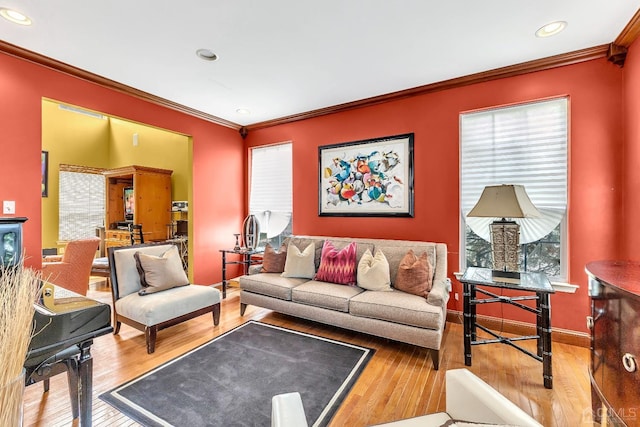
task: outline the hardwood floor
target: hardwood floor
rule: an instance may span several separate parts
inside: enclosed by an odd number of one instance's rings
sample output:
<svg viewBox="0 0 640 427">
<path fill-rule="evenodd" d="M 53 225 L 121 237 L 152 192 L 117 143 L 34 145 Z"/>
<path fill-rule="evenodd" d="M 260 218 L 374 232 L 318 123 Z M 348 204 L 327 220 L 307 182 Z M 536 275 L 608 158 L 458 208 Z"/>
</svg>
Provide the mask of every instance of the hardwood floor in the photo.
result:
<svg viewBox="0 0 640 427">
<path fill-rule="evenodd" d="M 202 316 L 159 333 L 155 354 L 146 355 L 144 334 L 123 324 L 119 336 L 110 335 L 97 338 L 92 348 L 94 360 L 93 383 L 93 426 L 135 426 L 139 425 L 97 398 L 100 394 L 229 330 L 248 320 L 253 319 L 377 349 L 375 354 L 332 420 L 331 426 L 365 426 L 445 410 L 445 370 L 464 367 L 462 324 L 447 323 L 439 371 L 433 370 L 429 351 L 415 346 L 395 342 L 291 317 L 249 306 L 244 317 L 239 316 L 239 293 L 233 288 L 223 302 L 220 326 L 212 328 L 211 316 Z M 572 426 L 591 425 L 588 368 L 589 349 L 554 342 L 553 347 L 554 388 L 550 391 L 542 386 L 542 364 L 505 345 L 486 345 L 473 347 L 473 366 L 468 368 L 546 426 Z M 43 394 L 42 382 L 32 385 L 25 389 L 24 426 L 60 426 L 79 425 L 71 416 L 66 376 L 62 374 L 52 378 L 50 391 Z M 89 297 L 110 303 L 110 292 L 103 290 L 90 290 Z"/>
</svg>

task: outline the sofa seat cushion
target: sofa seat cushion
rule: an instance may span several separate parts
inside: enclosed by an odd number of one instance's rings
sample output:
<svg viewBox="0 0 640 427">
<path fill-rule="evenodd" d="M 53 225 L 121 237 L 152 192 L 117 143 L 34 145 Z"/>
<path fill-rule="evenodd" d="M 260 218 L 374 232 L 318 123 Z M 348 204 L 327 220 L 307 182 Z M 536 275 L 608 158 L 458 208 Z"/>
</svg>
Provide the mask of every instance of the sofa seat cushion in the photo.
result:
<svg viewBox="0 0 640 427">
<path fill-rule="evenodd" d="M 116 310 L 118 314 L 147 326 L 152 326 L 177 317 L 220 303 L 220 291 L 212 287 L 197 285 L 189 285 L 174 288 L 148 295 L 142 296 L 137 293 L 132 293 L 116 301 Z M 181 302 L 176 305 L 176 301 Z"/>
<path fill-rule="evenodd" d="M 272 297 L 290 301 L 292 298 L 291 290 L 296 287 L 308 281 L 310 279 L 283 277 L 277 273 L 257 273 L 259 274 L 241 276 L 239 280 L 241 289 Z"/>
<path fill-rule="evenodd" d="M 443 310 L 442 307 L 435 306 L 428 303 L 425 298 L 394 289 L 390 292 L 378 291 L 368 291 L 353 297 L 350 302 L 349 313 L 355 316 L 371 318 L 412 326 L 437 330 L 441 328 L 444 320 Z"/>
<path fill-rule="evenodd" d="M 351 298 L 363 292 L 363 290 L 357 287 L 347 286 L 331 283 L 312 280 L 296 287 L 292 291 L 292 301 L 323 308 L 344 312 L 349 312 L 349 302 Z"/>
</svg>

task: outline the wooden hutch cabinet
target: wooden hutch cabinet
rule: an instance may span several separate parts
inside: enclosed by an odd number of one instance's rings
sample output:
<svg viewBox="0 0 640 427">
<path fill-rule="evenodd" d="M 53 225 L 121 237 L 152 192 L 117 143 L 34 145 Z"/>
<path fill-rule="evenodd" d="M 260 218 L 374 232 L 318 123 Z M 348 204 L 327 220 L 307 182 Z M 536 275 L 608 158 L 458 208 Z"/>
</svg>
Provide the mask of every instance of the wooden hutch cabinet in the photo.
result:
<svg viewBox="0 0 640 427">
<path fill-rule="evenodd" d="M 106 246 L 120 246 L 130 244 L 129 232 L 125 230 L 128 223 L 141 224 L 145 241 L 162 240 L 167 239 L 168 227 L 171 222 L 171 205 L 172 201 L 171 188 L 171 170 L 160 169 L 133 165 L 104 171 L 106 186 L 106 228 L 105 232 Z M 133 190 L 132 212 L 125 212 L 125 188 Z"/>
<path fill-rule="evenodd" d="M 597 261 L 586 264 L 586 272 L 589 278 L 589 294 L 591 298 L 591 316 L 587 319 L 591 334 L 591 355 L 590 374 L 594 420 L 616 426 L 626 425 L 630 426 L 640 425 L 640 373 L 638 365 L 640 354 L 640 263 L 631 261 Z"/>
</svg>

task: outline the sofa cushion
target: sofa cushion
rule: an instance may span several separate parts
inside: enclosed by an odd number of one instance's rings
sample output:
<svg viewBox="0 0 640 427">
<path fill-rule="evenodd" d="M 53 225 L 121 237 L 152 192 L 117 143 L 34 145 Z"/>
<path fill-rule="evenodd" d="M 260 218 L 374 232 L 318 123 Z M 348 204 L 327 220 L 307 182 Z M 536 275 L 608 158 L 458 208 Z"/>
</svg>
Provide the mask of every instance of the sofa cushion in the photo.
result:
<svg viewBox="0 0 640 427">
<path fill-rule="evenodd" d="M 142 296 L 135 292 L 117 300 L 115 304 L 117 313 L 144 325 L 148 326 L 155 325 L 215 304 L 220 303 L 220 291 L 209 286 L 192 285 L 170 289 L 149 295 Z M 176 301 L 181 301 L 177 305 Z"/>
<path fill-rule="evenodd" d="M 363 290 L 357 287 L 347 286 L 331 283 L 315 281 L 309 281 L 296 287 L 292 291 L 292 301 L 338 311 L 349 312 L 349 300 L 353 297 L 363 292 Z"/>
<path fill-rule="evenodd" d="M 444 320 L 442 307 L 432 305 L 427 302 L 425 298 L 394 289 L 390 292 L 370 291 L 364 292 L 352 298 L 349 303 L 349 311 L 351 315 L 371 318 L 424 328 L 435 329 L 440 329 Z"/>
<path fill-rule="evenodd" d="M 260 271 L 266 273 L 282 273 L 284 270 L 286 260 L 287 252 L 287 247 L 284 243 L 277 252 L 270 244 L 267 244 L 264 251 L 262 263 Z"/>
<path fill-rule="evenodd" d="M 286 260 L 284 270 L 282 273 L 282 277 L 293 278 L 303 278 L 312 279 L 314 276 L 316 271 L 314 261 L 314 245 L 310 244 L 302 251 L 296 246 L 290 244 L 287 250 Z"/>
<path fill-rule="evenodd" d="M 142 288 L 139 292 L 140 295 L 147 295 L 169 289 L 175 287 L 189 285 L 189 280 L 184 270 L 180 256 L 176 246 L 171 246 L 168 250 L 161 255 L 148 254 L 138 251 L 134 253 L 137 269 L 140 276 L 140 281 Z"/>
<path fill-rule="evenodd" d="M 375 257 L 368 248 L 359 262 L 357 272 L 357 285 L 364 289 L 380 291 L 391 291 L 391 285 L 389 268 L 389 264 L 384 254 L 381 250 L 376 250 Z"/>
<path fill-rule="evenodd" d="M 414 254 L 413 250 L 410 249 L 400 262 L 397 273 L 395 283 L 395 288 L 409 293 L 421 296 L 426 298 L 432 286 L 433 274 L 433 270 L 427 256 L 425 251 L 418 257 Z"/>
<path fill-rule="evenodd" d="M 259 274 L 241 276 L 239 279 L 240 288 L 252 292 L 276 298 L 290 301 L 292 298 L 291 290 L 296 287 L 308 281 L 308 279 L 302 278 L 286 278 L 277 273 L 257 273 Z"/>
<path fill-rule="evenodd" d="M 330 240 L 326 240 L 323 246 L 320 265 L 316 274 L 314 280 L 353 286 L 356 284 L 356 243 L 352 242 L 342 249 L 338 250 Z"/>
<path fill-rule="evenodd" d="M 385 240 L 375 241 L 375 249 L 383 251 L 389 263 L 390 269 L 390 276 L 393 287 L 395 284 L 395 280 L 400 262 L 410 248 L 416 253 L 426 252 L 430 263 L 433 268 L 435 274 L 436 260 L 436 244 L 428 242 Z"/>
</svg>

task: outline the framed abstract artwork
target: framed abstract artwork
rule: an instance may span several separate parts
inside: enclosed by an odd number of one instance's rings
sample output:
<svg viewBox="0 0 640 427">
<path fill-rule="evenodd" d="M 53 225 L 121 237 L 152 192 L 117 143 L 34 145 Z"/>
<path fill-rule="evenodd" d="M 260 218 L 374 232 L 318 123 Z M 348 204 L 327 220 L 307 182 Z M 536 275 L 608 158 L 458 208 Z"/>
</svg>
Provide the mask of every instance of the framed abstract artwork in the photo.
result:
<svg viewBox="0 0 640 427">
<path fill-rule="evenodd" d="M 48 197 L 48 151 L 41 151 L 41 197 Z"/>
<path fill-rule="evenodd" d="M 413 154 L 414 133 L 328 145 L 319 147 L 319 216 L 387 216 L 414 217 Z"/>
</svg>

